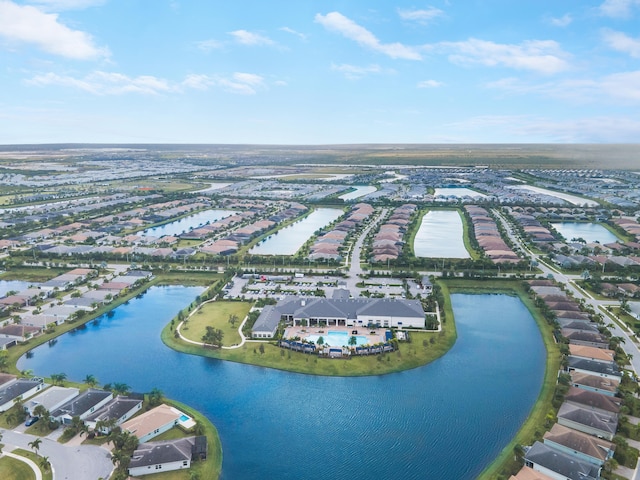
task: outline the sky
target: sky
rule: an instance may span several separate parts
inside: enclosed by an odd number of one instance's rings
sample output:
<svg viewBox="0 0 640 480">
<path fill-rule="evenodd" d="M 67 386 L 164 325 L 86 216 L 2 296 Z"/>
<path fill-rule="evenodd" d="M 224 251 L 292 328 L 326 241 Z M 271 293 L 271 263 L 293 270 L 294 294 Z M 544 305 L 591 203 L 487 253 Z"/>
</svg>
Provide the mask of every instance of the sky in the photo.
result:
<svg viewBox="0 0 640 480">
<path fill-rule="evenodd" d="M 451 143 L 640 143 L 640 0 L 398 0 L 305 1 L 287 0 L 0 0 L 0 144 L 47 143 L 190 143 L 261 144 Z"/>
</svg>

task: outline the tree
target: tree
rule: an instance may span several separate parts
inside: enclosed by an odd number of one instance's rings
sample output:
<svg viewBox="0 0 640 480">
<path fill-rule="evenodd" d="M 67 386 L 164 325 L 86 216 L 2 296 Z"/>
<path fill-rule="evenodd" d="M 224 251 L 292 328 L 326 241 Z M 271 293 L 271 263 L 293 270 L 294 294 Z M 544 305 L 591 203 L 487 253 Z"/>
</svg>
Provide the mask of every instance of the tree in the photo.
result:
<svg viewBox="0 0 640 480">
<path fill-rule="evenodd" d="M 130 391 L 130 386 L 125 383 L 113 383 L 111 390 L 112 391 L 114 395 L 126 395 L 131 392 Z"/>
<path fill-rule="evenodd" d="M 94 388 L 98 383 L 98 382 L 95 376 L 91 374 L 87 374 L 84 380 L 84 383 L 88 385 L 90 388 Z"/>
<path fill-rule="evenodd" d="M 321 346 L 324 345 L 325 342 L 323 336 L 320 336 L 317 341 L 317 345 Z"/>
<path fill-rule="evenodd" d="M 163 400 L 163 392 L 157 388 L 153 388 L 149 394 L 149 402 L 150 406 L 157 406 L 161 404 Z"/>
<path fill-rule="evenodd" d="M 224 332 L 220 329 L 216 329 L 210 326 L 207 326 L 205 335 L 203 335 L 202 339 L 203 343 L 219 347 L 221 348 L 224 335 Z"/>
<path fill-rule="evenodd" d="M 40 446 L 42 442 L 42 439 L 38 438 L 37 438 L 30 442 L 29 441 L 28 446 L 33 449 L 36 455 L 37 457 L 38 455 L 38 451 Z"/>
<path fill-rule="evenodd" d="M 68 376 L 64 373 L 59 373 L 55 374 L 51 374 L 51 379 L 54 385 L 63 385 L 64 381 L 67 377 Z"/>
<path fill-rule="evenodd" d="M 265 353 L 264 344 L 261 343 L 259 347 L 260 354 L 264 354 Z"/>
<path fill-rule="evenodd" d="M 46 456 L 42 456 L 44 457 L 41 457 L 39 464 L 42 469 L 46 472 L 47 472 L 50 470 L 51 466 L 49 459 L 50 458 Z"/>
<path fill-rule="evenodd" d="M 357 340 L 356 336 L 351 336 L 348 342 L 351 347 L 355 347 L 353 346 L 357 345 Z"/>
<path fill-rule="evenodd" d="M 8 365 L 8 353 L 6 350 L 2 350 L 1 352 L 0 350 L 0 370 L 5 371 Z"/>
<path fill-rule="evenodd" d="M 235 314 L 230 314 L 228 320 L 229 323 L 233 326 L 235 326 L 235 324 L 238 320 L 238 316 Z"/>
</svg>

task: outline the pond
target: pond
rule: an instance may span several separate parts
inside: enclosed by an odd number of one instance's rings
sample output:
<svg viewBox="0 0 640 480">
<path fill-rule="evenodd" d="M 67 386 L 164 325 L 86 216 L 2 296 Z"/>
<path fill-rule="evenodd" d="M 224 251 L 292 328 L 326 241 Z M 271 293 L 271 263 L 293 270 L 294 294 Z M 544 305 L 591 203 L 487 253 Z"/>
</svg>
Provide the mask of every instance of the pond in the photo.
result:
<svg viewBox="0 0 640 480">
<path fill-rule="evenodd" d="M 355 190 L 337 197 L 346 201 L 344 202 L 359 198 L 372 193 L 376 191 L 376 187 L 372 186 L 353 186 Z"/>
<path fill-rule="evenodd" d="M 208 222 L 212 223 L 223 218 L 227 217 L 236 213 L 230 210 L 214 209 L 210 209 L 194 214 L 169 223 L 147 229 L 138 233 L 139 236 L 148 236 L 159 237 L 167 235 L 176 236 L 195 228 L 204 225 Z"/>
<path fill-rule="evenodd" d="M 312 237 L 317 230 L 324 227 L 343 215 L 343 210 L 332 208 L 318 208 L 301 220 L 294 223 L 286 227 L 271 235 L 250 250 L 248 254 L 265 255 L 293 255 L 301 248 L 308 239 Z"/>
<path fill-rule="evenodd" d="M 562 222 L 558 223 L 552 223 L 552 225 L 568 242 L 575 238 L 581 238 L 588 243 L 598 242 L 602 244 L 613 243 L 619 240 L 616 235 L 615 235 L 603 226 L 597 223 L 583 222 Z"/>
<path fill-rule="evenodd" d="M 464 197 L 481 198 L 486 197 L 486 195 L 468 188 L 464 187 L 453 187 L 449 188 L 435 188 L 434 195 L 436 197 L 447 197 L 464 198 Z"/>
<path fill-rule="evenodd" d="M 65 372 L 70 380 L 80 381 L 90 373 L 102 382 L 124 382 L 140 393 L 158 387 L 168 397 L 181 401 L 204 413 L 218 427 L 224 451 L 222 479 L 278 478 L 283 479 L 326 479 L 328 471 L 337 480 L 381 478 L 465 480 L 476 478 L 516 433 L 537 398 L 545 369 L 545 350 L 537 325 L 519 298 L 506 295 L 451 295 L 459 340 L 445 356 L 424 367 L 389 375 L 365 377 L 323 377 L 299 374 L 181 354 L 166 347 L 158 337 L 163 326 L 203 289 L 175 286 L 150 288 L 145 295 L 117 308 L 110 319 L 106 316 L 78 331 L 61 336 L 54 346 L 46 344 L 35 349 L 31 358 L 20 358 L 18 369 L 31 369 L 39 375 Z"/>
<path fill-rule="evenodd" d="M 0 280 L 0 297 L 6 296 L 7 292 L 13 291 L 14 292 L 19 292 L 27 289 L 29 286 L 33 285 L 37 286 L 38 284 L 34 282 L 30 282 L 15 280 Z"/>
<path fill-rule="evenodd" d="M 520 190 L 526 190 L 558 198 L 567 202 L 574 205 L 584 205 L 591 207 L 600 205 L 595 201 L 589 199 L 576 196 L 565 193 L 534 186 L 527 185 L 525 186 L 514 186 L 509 188 Z"/>
<path fill-rule="evenodd" d="M 421 258 L 471 258 L 465 246 L 463 237 L 464 233 L 462 219 L 457 211 L 445 210 L 431 210 L 424 215 L 419 229 L 415 237 L 413 248 L 415 256 Z"/>
</svg>

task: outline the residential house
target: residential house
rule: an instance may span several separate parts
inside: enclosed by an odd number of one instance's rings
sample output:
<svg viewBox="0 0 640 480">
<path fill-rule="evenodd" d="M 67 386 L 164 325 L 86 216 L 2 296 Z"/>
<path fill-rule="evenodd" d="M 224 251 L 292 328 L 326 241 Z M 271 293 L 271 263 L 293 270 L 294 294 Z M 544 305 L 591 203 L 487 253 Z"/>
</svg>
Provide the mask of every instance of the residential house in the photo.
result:
<svg viewBox="0 0 640 480">
<path fill-rule="evenodd" d="M 571 384 L 575 387 L 586 390 L 604 394 L 610 396 L 615 396 L 617 392 L 619 384 L 619 381 L 608 378 L 604 378 L 600 376 L 586 373 L 582 373 L 574 370 L 571 374 Z"/>
<path fill-rule="evenodd" d="M 619 414 L 622 401 L 620 398 L 574 387 L 571 387 L 565 396 L 565 402 L 593 410 L 599 412 L 613 414 Z"/>
<path fill-rule="evenodd" d="M 51 412 L 52 419 L 63 424 L 71 424 L 72 418 L 76 416 L 83 420 L 110 401 L 113 397 L 112 392 L 90 388 L 78 396 Z"/>
<path fill-rule="evenodd" d="M 207 453 L 207 440 L 206 436 L 195 436 L 184 438 L 158 442 L 144 443 L 140 444 L 134 452 L 129 465 L 129 475 L 137 477 L 149 474 L 185 469 L 190 468 L 192 460 L 202 460 L 206 459 Z"/>
<path fill-rule="evenodd" d="M 18 398 L 24 400 L 29 398 L 45 388 L 45 385 L 42 378 L 18 379 L 15 378 L 5 383 L 0 386 L 0 414 L 12 407 Z"/>
<path fill-rule="evenodd" d="M 598 466 L 602 466 L 606 461 L 613 457 L 616 446 L 614 443 L 564 426 L 556 423 L 549 432 L 545 433 L 543 440 L 545 444 L 570 455 Z"/>
<path fill-rule="evenodd" d="M 47 411 L 52 412 L 79 395 L 79 389 L 59 386 L 51 386 L 28 401 L 24 403 L 24 409 L 30 416 L 34 416 L 34 410 L 38 405 L 42 405 Z"/>
<path fill-rule="evenodd" d="M 161 434 L 169 430 L 179 423 L 180 418 L 185 414 L 175 408 L 164 404 L 162 404 L 125 422 L 121 426 L 122 429 L 128 431 L 136 436 L 141 443 L 146 442 Z"/>
<path fill-rule="evenodd" d="M 608 440 L 612 440 L 617 430 L 618 416 L 614 414 L 599 412 L 573 404 L 564 402 L 557 413 L 558 423 L 567 427 L 592 435 L 604 438 Z"/>
<path fill-rule="evenodd" d="M 117 396 L 102 407 L 90 415 L 85 420 L 85 424 L 90 428 L 95 429 L 98 422 L 114 420 L 116 425 L 120 425 L 141 410 L 142 406 L 142 400 L 123 396 Z M 111 432 L 109 428 L 103 427 L 100 431 L 105 434 Z"/>
<path fill-rule="evenodd" d="M 536 471 L 540 472 L 555 480 L 598 480 L 600 476 L 600 468 L 592 463 L 580 460 L 573 456 L 551 447 L 540 442 L 536 442 L 528 451 L 525 456 L 525 465 Z"/>
</svg>

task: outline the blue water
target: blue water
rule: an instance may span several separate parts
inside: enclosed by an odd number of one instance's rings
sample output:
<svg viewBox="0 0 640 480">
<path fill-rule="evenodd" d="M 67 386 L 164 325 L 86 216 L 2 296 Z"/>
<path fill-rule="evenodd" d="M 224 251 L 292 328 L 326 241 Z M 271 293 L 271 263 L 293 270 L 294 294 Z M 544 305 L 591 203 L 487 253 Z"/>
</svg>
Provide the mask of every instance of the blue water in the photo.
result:
<svg viewBox="0 0 640 480">
<path fill-rule="evenodd" d="M 223 218 L 233 215 L 236 212 L 228 210 L 211 209 L 194 214 L 169 223 L 147 229 L 138 233 L 139 236 L 146 236 L 159 237 L 167 235 L 175 236 L 188 231 L 204 225 L 208 222 L 212 223 Z"/>
<path fill-rule="evenodd" d="M 218 427 L 224 451 L 222 479 L 325 479 L 329 475 L 335 479 L 473 479 L 486 467 L 514 435 L 538 396 L 545 367 L 544 347 L 537 326 L 519 299 L 504 295 L 452 295 L 459 338 L 450 352 L 430 365 L 395 374 L 359 378 L 310 376 L 180 354 L 162 345 L 158 335 L 164 324 L 203 289 L 195 287 L 152 287 L 144 296 L 116 309 L 112 318 L 105 317 L 85 329 L 59 338 L 54 347 L 46 344 L 35 349 L 33 358 L 19 360 L 18 369 L 31 369 L 38 374 L 66 373 L 70 379 L 81 381 L 88 374 L 93 374 L 102 382 L 125 382 L 136 391 L 148 391 L 157 386 L 168 396 L 202 411 Z"/>
<path fill-rule="evenodd" d="M 612 233 L 603 226 L 597 223 L 579 222 L 562 222 L 558 223 L 552 223 L 552 225 L 568 242 L 575 238 L 581 238 L 587 242 L 587 243 L 598 242 L 602 244 L 614 243 L 618 240 L 617 236 Z"/>
<path fill-rule="evenodd" d="M 306 340 L 317 344 L 318 339 L 322 336 L 325 345 L 336 346 L 348 346 L 350 337 L 347 332 L 330 331 L 326 334 L 320 335 L 309 335 L 305 337 Z M 354 335 L 356 339 L 356 345 L 358 346 L 363 345 L 369 343 L 368 337 L 358 335 Z"/>
</svg>

